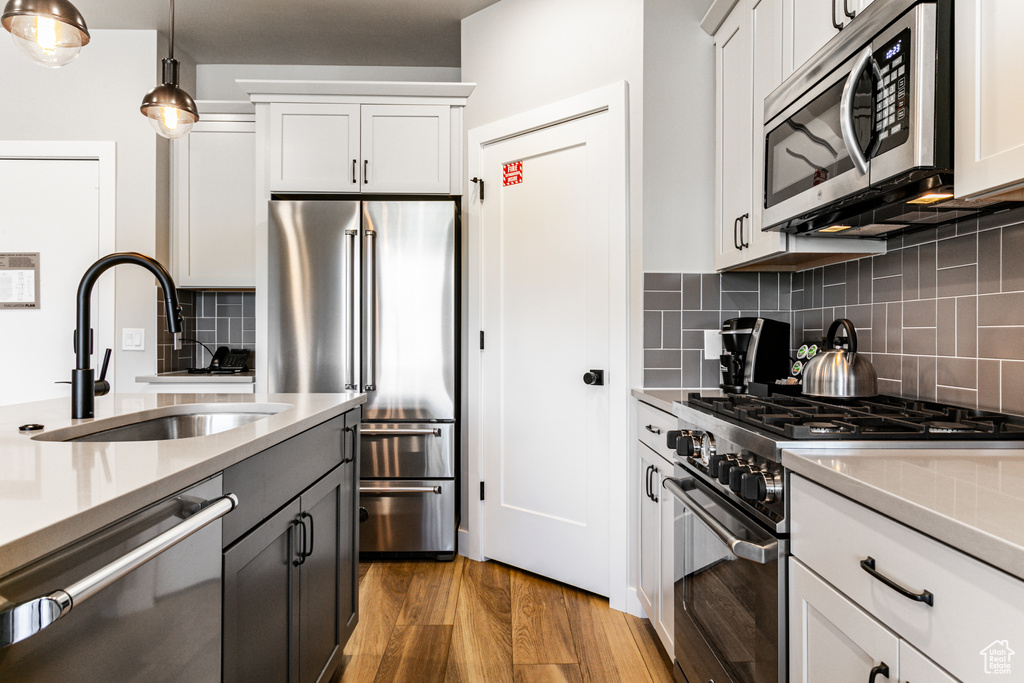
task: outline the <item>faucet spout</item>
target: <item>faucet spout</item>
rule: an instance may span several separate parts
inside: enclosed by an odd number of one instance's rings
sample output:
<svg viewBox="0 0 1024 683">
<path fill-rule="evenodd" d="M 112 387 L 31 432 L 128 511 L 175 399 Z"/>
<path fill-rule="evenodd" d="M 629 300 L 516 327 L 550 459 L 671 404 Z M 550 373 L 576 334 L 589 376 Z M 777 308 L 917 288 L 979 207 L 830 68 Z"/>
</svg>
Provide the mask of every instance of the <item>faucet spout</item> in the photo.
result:
<svg viewBox="0 0 1024 683">
<path fill-rule="evenodd" d="M 83 276 L 77 292 L 77 313 L 75 338 L 76 365 L 72 375 L 72 419 L 94 418 L 95 380 L 90 361 L 92 350 L 91 310 L 91 296 L 93 288 L 99 276 L 111 267 L 122 264 L 131 264 L 143 267 L 153 273 L 162 289 L 168 322 L 168 327 L 175 339 L 175 349 L 180 349 L 180 338 L 183 328 L 183 320 L 177 298 L 175 284 L 166 269 L 157 261 L 140 253 L 122 252 L 106 255 L 92 264 Z"/>
</svg>

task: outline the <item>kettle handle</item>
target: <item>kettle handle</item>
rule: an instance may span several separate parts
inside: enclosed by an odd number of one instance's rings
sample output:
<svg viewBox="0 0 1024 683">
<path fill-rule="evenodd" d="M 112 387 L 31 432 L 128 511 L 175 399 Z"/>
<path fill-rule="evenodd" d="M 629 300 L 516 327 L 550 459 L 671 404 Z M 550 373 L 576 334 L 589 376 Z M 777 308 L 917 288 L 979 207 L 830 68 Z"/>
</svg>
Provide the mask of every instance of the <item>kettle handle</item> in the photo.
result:
<svg viewBox="0 0 1024 683">
<path fill-rule="evenodd" d="M 826 346 L 830 349 L 835 348 L 836 333 L 841 325 L 845 327 L 849 341 L 849 352 L 855 353 L 857 349 L 857 335 L 853 323 L 847 319 L 843 318 L 841 319 L 836 319 L 829 327 L 826 340 Z"/>
</svg>

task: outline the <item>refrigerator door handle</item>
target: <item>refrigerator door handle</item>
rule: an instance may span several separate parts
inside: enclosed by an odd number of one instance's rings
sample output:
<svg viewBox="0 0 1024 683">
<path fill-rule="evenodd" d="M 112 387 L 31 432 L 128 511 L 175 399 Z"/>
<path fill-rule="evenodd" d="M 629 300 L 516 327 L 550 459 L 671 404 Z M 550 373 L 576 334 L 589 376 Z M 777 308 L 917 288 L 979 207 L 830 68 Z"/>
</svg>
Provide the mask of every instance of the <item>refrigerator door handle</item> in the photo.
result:
<svg viewBox="0 0 1024 683">
<path fill-rule="evenodd" d="M 357 321 L 356 274 L 356 239 L 358 235 L 358 230 L 348 228 L 345 232 L 345 246 L 346 254 L 348 293 L 346 324 L 347 328 L 345 334 L 348 344 L 347 364 L 345 370 L 345 390 L 358 390 L 358 385 L 356 381 L 356 339 Z"/>
<path fill-rule="evenodd" d="M 377 247 L 375 230 L 368 228 L 365 233 L 367 244 L 366 273 L 366 332 L 367 336 L 366 355 L 366 366 L 364 392 L 376 391 L 377 330 L 377 313 L 376 302 L 377 294 L 376 255 Z"/>
</svg>

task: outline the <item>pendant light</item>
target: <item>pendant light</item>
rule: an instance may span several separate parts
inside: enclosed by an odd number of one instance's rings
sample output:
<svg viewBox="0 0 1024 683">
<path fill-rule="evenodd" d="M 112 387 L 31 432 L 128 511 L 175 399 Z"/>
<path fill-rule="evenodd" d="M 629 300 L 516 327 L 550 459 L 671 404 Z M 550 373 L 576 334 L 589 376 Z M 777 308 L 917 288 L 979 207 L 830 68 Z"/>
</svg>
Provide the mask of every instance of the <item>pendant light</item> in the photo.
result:
<svg viewBox="0 0 1024 683">
<path fill-rule="evenodd" d="M 73 4 L 67 0 L 9 0 L 0 16 L 0 21 L 5 29 L 11 33 L 17 49 L 36 63 L 48 67 L 55 68 L 65 65 L 77 57 L 82 47 L 90 42 L 90 37 L 84 18 Z"/>
<path fill-rule="evenodd" d="M 169 56 L 162 60 L 162 83 L 149 91 L 144 98 L 140 110 L 150 121 L 157 133 L 166 138 L 172 139 L 181 138 L 188 134 L 195 122 L 199 120 L 197 108 L 191 96 L 178 86 L 178 75 L 179 63 L 173 58 L 174 42 L 174 0 L 170 0 L 170 31 Z"/>
</svg>

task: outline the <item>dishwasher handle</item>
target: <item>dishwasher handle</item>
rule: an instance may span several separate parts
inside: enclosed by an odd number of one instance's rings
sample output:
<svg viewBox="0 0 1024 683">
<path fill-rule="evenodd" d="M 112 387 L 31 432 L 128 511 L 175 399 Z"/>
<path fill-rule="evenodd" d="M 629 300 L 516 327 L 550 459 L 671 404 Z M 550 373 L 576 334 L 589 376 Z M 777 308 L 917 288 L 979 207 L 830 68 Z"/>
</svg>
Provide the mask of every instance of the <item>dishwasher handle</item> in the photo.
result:
<svg viewBox="0 0 1024 683">
<path fill-rule="evenodd" d="M 0 613 L 0 648 L 6 647 L 34 635 L 64 616 L 76 605 L 84 601 L 229 512 L 237 506 L 238 500 L 234 494 L 229 494 L 215 500 L 177 525 L 63 590 L 58 590 L 48 595 L 21 604 Z"/>
</svg>

